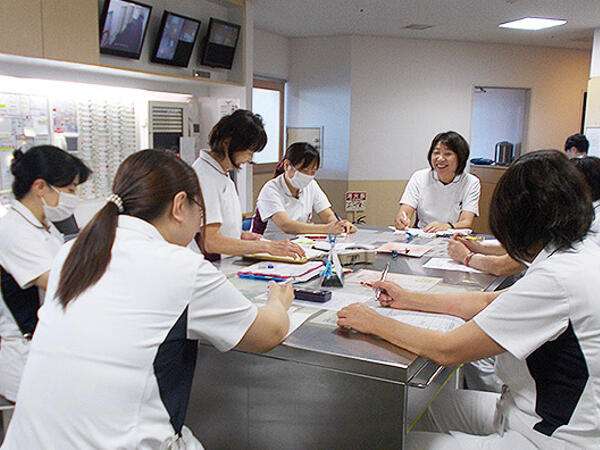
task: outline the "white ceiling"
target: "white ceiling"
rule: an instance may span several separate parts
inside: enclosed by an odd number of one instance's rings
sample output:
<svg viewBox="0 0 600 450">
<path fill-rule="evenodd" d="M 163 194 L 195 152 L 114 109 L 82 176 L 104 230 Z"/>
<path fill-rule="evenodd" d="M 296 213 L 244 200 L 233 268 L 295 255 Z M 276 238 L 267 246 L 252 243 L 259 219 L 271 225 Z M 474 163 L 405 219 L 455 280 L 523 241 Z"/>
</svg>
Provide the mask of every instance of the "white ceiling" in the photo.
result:
<svg viewBox="0 0 600 450">
<path fill-rule="evenodd" d="M 477 42 L 517 44 L 589 49 L 592 45 L 594 29 L 600 27 L 600 0 L 251 0 L 254 7 L 254 21 L 257 28 L 290 37 L 328 36 L 335 35 L 373 35 L 421 39 L 454 40 Z M 568 20 L 566 25 L 539 31 L 522 31 L 497 28 L 499 24 L 526 16 L 559 18 Z M 427 24 L 434 27 L 423 31 L 402 29 L 411 24 Z"/>
</svg>

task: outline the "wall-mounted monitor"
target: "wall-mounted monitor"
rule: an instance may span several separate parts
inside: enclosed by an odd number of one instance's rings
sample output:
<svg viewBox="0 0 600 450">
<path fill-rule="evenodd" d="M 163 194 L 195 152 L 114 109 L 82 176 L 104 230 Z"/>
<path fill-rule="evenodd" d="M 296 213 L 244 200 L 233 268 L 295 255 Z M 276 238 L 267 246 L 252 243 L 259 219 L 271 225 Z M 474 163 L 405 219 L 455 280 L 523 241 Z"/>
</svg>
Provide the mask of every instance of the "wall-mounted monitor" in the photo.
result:
<svg viewBox="0 0 600 450">
<path fill-rule="evenodd" d="M 238 42 L 241 26 L 236 24 L 230 23 L 217 19 L 211 17 L 203 51 L 201 55 L 201 64 L 213 67 L 231 69 L 233 62 L 236 47 Z"/>
<path fill-rule="evenodd" d="M 139 59 L 152 8 L 151 6 L 142 4 L 132 0 L 106 0 L 102 16 L 100 40 L 100 53 Z"/>
<path fill-rule="evenodd" d="M 168 11 L 164 11 L 159 31 L 153 52 L 151 58 L 152 62 L 160 63 L 183 67 L 188 65 L 200 26 L 201 22 L 198 20 L 176 14 Z"/>
</svg>

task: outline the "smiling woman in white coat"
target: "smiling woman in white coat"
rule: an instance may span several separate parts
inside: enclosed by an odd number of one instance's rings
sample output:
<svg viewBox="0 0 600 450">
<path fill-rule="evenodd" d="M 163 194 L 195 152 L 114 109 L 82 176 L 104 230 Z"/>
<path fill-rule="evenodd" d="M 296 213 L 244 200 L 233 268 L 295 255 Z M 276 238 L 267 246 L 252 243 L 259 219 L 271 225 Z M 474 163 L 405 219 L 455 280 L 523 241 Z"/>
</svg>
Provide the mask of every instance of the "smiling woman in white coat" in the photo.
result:
<svg viewBox="0 0 600 450">
<path fill-rule="evenodd" d="M 112 194 L 105 205 L 82 231 L 77 240 L 64 246 L 55 259 L 49 279 L 46 300 L 39 313 L 39 321 L 17 399 L 15 412 L 2 449 L 65 448 L 89 449 L 108 448 L 154 449 L 163 448 L 202 448 L 199 442 L 183 424 L 194 372 L 198 340 L 208 341 L 221 351 L 237 348 L 249 351 L 267 351 L 282 341 L 289 327 L 287 311 L 294 294 L 290 286 L 271 285 L 266 306 L 259 308 L 249 301 L 211 264 L 200 255 L 186 247 L 202 225 L 204 213 L 202 194 L 194 170 L 181 160 L 163 151 L 145 150 L 129 156 L 119 168 L 114 181 Z"/>
</svg>

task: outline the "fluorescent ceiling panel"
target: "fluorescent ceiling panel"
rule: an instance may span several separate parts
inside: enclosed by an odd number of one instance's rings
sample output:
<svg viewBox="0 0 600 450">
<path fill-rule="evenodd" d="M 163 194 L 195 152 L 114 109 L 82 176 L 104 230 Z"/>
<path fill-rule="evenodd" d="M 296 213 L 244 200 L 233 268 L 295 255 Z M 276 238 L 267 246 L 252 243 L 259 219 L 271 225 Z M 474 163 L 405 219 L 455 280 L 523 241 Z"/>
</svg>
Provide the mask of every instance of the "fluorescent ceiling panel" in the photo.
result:
<svg viewBox="0 0 600 450">
<path fill-rule="evenodd" d="M 535 17 L 525 17 L 517 20 L 505 23 L 499 25 L 500 28 L 504 28 L 526 30 L 539 30 L 553 27 L 565 24 L 568 20 L 560 19 L 539 18 Z"/>
</svg>

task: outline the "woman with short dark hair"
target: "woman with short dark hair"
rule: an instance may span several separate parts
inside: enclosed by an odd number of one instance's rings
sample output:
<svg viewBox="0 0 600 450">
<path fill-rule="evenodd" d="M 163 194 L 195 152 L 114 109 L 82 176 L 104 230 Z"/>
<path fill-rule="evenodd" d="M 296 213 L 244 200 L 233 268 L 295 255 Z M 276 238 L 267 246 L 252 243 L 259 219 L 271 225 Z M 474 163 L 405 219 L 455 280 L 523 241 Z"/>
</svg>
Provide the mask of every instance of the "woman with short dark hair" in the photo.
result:
<svg viewBox="0 0 600 450">
<path fill-rule="evenodd" d="M 576 158 L 571 159 L 571 161 L 579 171 L 581 171 L 587 182 L 590 188 L 591 192 L 594 209 L 594 219 L 590 227 L 590 237 L 600 243 L 600 158 L 592 156 Z"/>
<path fill-rule="evenodd" d="M 400 209 L 395 220 L 396 228 L 402 230 L 411 225 L 415 211 L 418 217 L 417 226 L 427 232 L 434 232 L 457 228 L 472 228 L 473 218 L 479 214 L 478 204 L 480 193 L 480 183 L 478 178 L 464 171 L 469 157 L 469 145 L 461 135 L 452 131 L 437 134 L 433 139 L 427 157 L 431 169 L 423 169 L 416 172 L 410 178 L 400 202 Z"/>
<path fill-rule="evenodd" d="M 194 162 L 193 167 L 199 178 L 206 205 L 206 226 L 204 232 L 204 240 L 198 244 L 207 258 L 213 261 L 219 259 L 221 254 L 234 255 L 241 255 L 265 252 L 274 255 L 297 257 L 304 256 L 304 252 L 301 247 L 288 241 L 263 241 L 258 234 L 242 230 L 242 211 L 235 184 L 229 175 L 229 171 L 238 169 L 244 164 L 251 162 L 254 154 L 263 150 L 267 141 L 267 136 L 260 116 L 247 110 L 237 110 L 231 114 L 223 117 L 212 129 L 209 135 L 210 150 L 202 150 L 198 159 Z"/>
<path fill-rule="evenodd" d="M 593 448 L 600 447 L 600 303 L 597 298 L 600 287 L 600 248 L 593 239 L 586 238 L 594 214 L 589 189 L 582 175 L 561 151 L 552 150 L 527 153 L 515 161 L 499 181 L 491 202 L 490 221 L 493 232 L 511 257 L 530 266 L 525 275 L 507 290 L 499 292 L 475 292 L 464 294 L 432 294 L 408 292 L 391 282 L 376 282 L 373 287 L 382 289 L 381 303 L 392 308 L 409 309 L 459 316 L 468 322 L 451 332 L 443 333 L 409 326 L 381 315 L 362 304 L 355 304 L 338 311 L 338 325 L 377 335 L 397 345 L 447 367 L 497 354 L 496 372 L 504 384 L 502 394 L 471 391 L 442 392 L 419 423 L 429 433 L 411 432 L 408 436 L 409 448 Z"/>
<path fill-rule="evenodd" d="M 76 194 L 77 186 L 86 181 L 91 171 L 80 159 L 54 146 L 44 145 L 31 148 L 24 153 L 20 150 L 14 150 L 11 171 L 13 177 L 12 190 L 14 199 L 7 214 L 0 219 L 0 284 L 3 303 L 2 307 L 8 313 L 2 314 L 0 321 L 0 335 L 2 339 L 0 350 L 0 394 L 12 401 L 16 399 L 17 390 L 29 348 L 29 342 L 37 324 L 37 311 L 40 306 L 46 287 L 51 264 L 64 239 L 54 223 L 63 223 L 72 217 L 78 201 Z"/>
<path fill-rule="evenodd" d="M 253 231 L 264 235 L 268 238 L 276 237 L 283 232 L 289 234 L 316 233 L 351 233 L 356 232 L 356 227 L 349 222 L 338 217 L 331 207 L 331 203 L 315 179 L 316 174 L 320 164 L 320 155 L 315 147 L 305 142 L 298 142 L 289 146 L 284 156 L 277 166 L 274 178 L 265 184 L 258 195 L 256 211 L 253 223 Z M 317 214 L 321 220 L 321 224 L 312 223 L 313 212 Z"/>
<path fill-rule="evenodd" d="M 184 423 L 195 368 L 198 340 L 209 342 L 222 352 L 236 348 L 255 352 L 268 351 L 282 340 L 290 327 L 287 311 L 294 295 L 291 286 L 269 285 L 267 305 L 259 308 L 242 295 L 212 264 L 186 247 L 203 224 L 204 212 L 203 198 L 195 172 L 185 162 L 164 151 L 144 150 L 128 157 L 119 167 L 107 202 L 76 240 L 61 249 L 52 266 L 45 303 L 40 310 L 39 322 L 17 399 L 15 411 L 3 445 L 5 449 L 71 448 L 76 449 L 203 448 Z"/>
</svg>

